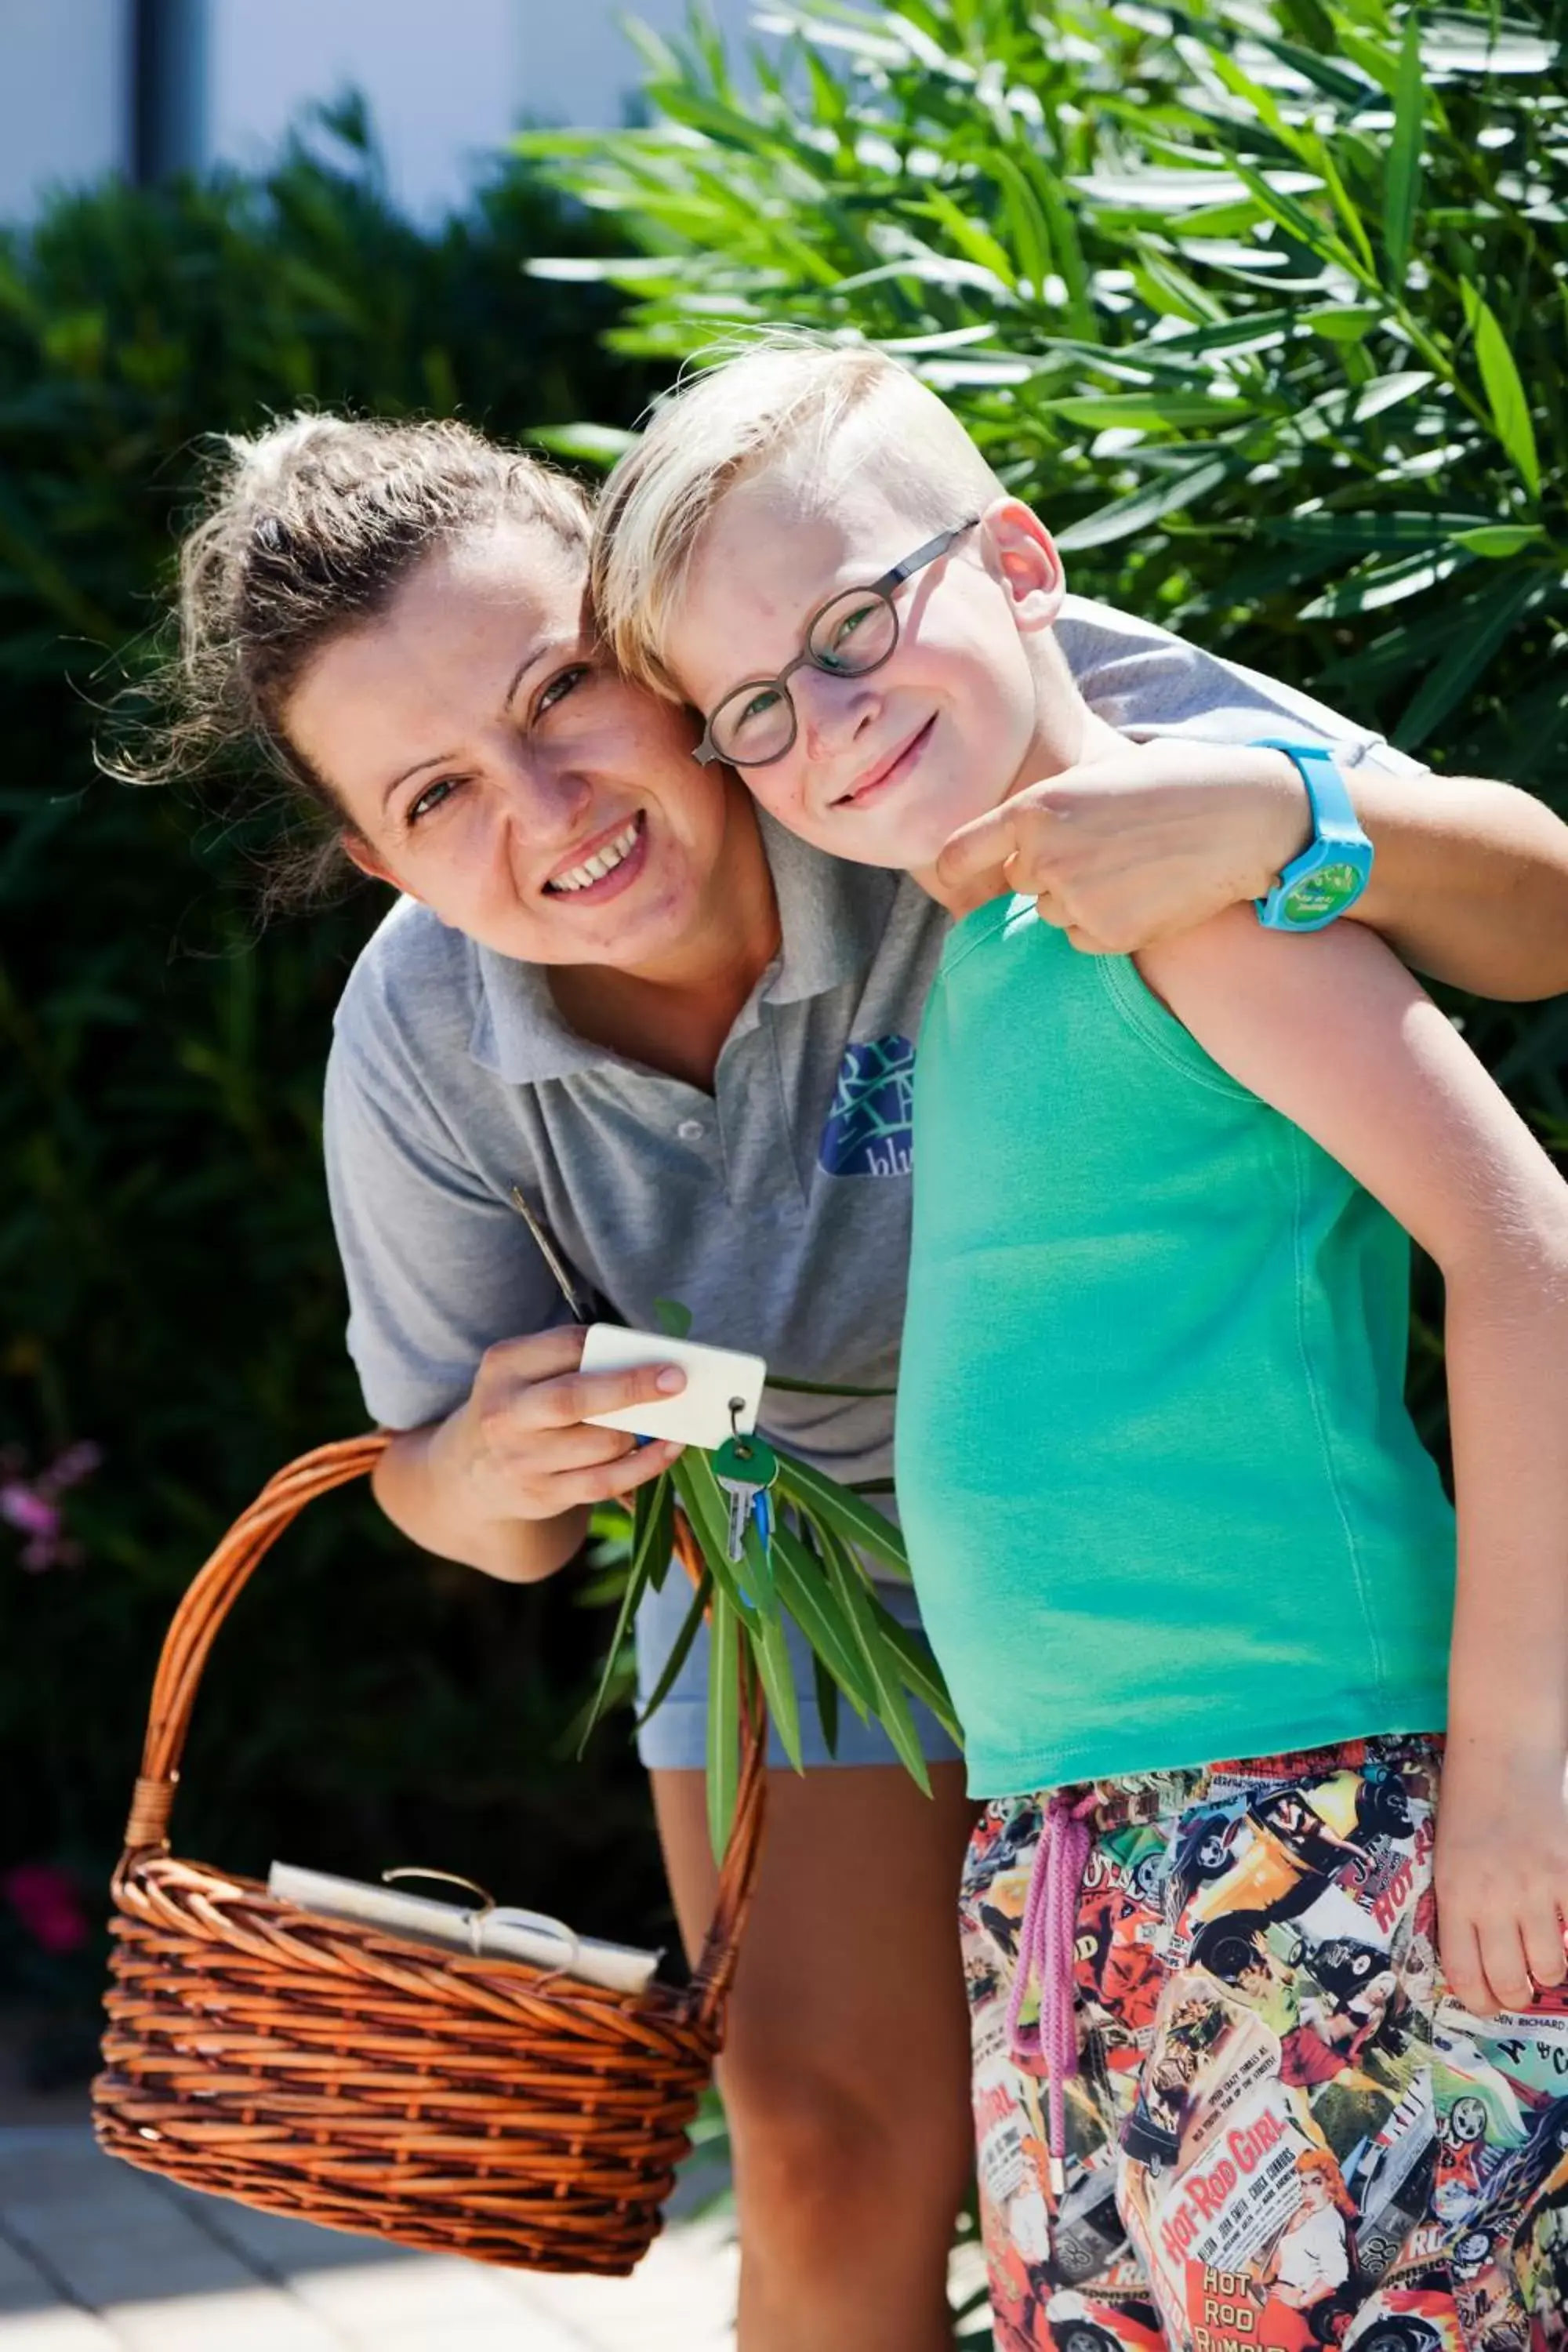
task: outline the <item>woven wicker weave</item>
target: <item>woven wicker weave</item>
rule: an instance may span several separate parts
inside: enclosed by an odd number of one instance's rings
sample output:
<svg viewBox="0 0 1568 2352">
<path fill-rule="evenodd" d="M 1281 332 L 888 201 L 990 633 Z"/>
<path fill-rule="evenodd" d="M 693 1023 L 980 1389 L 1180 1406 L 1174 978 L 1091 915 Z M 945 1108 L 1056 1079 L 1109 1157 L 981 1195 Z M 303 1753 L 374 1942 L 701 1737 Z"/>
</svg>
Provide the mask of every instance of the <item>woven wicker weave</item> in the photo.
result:
<svg viewBox="0 0 1568 2352">
<path fill-rule="evenodd" d="M 322 2224 L 513 2266 L 626 2273 L 650 2243 L 716 2050 L 757 1857 L 764 1778 L 760 1723 L 750 1725 L 734 1831 L 722 1865 L 715 1919 L 690 1986 L 626 1996 L 510 1961 L 468 1958 L 273 1899 L 259 1883 L 170 1855 L 165 1833 L 192 1705 L 216 1633 L 255 1566 L 309 1500 L 371 1469 L 385 1441 L 370 1436 L 320 1449 L 279 1472 L 221 1543 L 182 1600 L 163 1647 L 122 1858 L 113 1883 L 115 1941 L 101 2072 L 93 2087 L 95 2129 L 106 2151 L 190 2186 Z"/>
</svg>

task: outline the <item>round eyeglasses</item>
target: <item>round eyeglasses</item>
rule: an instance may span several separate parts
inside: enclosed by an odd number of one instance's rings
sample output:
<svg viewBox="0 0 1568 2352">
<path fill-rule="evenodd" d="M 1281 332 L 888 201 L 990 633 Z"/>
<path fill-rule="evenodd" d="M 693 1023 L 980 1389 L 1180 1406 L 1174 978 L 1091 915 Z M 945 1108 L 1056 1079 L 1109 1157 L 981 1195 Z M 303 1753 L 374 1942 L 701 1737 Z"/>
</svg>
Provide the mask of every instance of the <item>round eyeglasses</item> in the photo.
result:
<svg viewBox="0 0 1568 2352">
<path fill-rule="evenodd" d="M 799 669 L 807 666 L 838 677 L 861 677 L 886 664 L 900 642 L 900 621 L 893 593 L 912 574 L 939 560 L 980 518 L 973 517 L 929 541 L 868 586 L 840 591 L 814 614 L 806 625 L 802 652 L 773 678 L 748 680 L 729 692 L 710 712 L 694 756 L 702 764 L 720 762 L 740 768 L 769 765 L 787 754 L 796 738 L 799 722 L 787 681 Z"/>
</svg>

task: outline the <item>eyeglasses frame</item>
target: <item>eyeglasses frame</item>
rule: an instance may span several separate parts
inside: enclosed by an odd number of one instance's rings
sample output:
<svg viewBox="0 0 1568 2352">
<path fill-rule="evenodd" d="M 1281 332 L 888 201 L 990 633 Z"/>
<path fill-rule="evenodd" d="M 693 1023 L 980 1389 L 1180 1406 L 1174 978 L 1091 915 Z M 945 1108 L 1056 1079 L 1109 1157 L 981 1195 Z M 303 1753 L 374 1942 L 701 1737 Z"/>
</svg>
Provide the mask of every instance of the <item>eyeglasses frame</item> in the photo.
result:
<svg viewBox="0 0 1568 2352">
<path fill-rule="evenodd" d="M 913 553 L 863 587 L 850 586 L 837 591 L 812 612 L 804 630 L 804 649 L 774 677 L 740 681 L 705 717 L 704 732 L 692 755 L 699 763 L 750 768 L 772 765 L 787 755 L 798 737 L 798 714 L 787 681 L 803 667 L 812 667 L 831 677 L 868 677 L 891 658 L 900 642 L 901 627 L 893 593 L 910 576 L 942 558 L 965 532 L 976 527 L 981 518 L 975 515 L 923 543 Z M 863 669 L 841 671 L 822 660 L 811 650 L 811 638 L 819 621 L 837 604 L 854 595 L 875 595 L 886 604 L 892 617 L 893 637 L 886 651 Z M 721 711 L 738 696 L 770 688 L 781 692 L 791 717 L 791 734 L 778 751 L 756 760 L 739 760 L 721 751 L 712 739 L 713 723 Z"/>
</svg>

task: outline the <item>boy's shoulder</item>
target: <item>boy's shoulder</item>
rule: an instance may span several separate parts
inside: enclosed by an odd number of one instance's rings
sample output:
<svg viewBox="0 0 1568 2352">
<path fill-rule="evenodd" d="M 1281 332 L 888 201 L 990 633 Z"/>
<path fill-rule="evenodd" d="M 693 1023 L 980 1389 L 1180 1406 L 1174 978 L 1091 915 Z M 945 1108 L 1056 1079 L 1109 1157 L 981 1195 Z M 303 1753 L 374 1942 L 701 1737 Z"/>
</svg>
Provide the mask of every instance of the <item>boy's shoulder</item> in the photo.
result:
<svg viewBox="0 0 1568 2352">
<path fill-rule="evenodd" d="M 1295 688 L 1213 654 L 1156 625 L 1110 605 L 1068 593 L 1057 621 L 1057 637 L 1079 691 L 1100 719 L 1135 740 L 1187 736 L 1201 740 L 1244 743 L 1276 735 L 1331 744 L 1342 764 L 1368 763 L 1412 777 L 1425 772 L 1420 763 L 1391 747 L 1383 738 Z"/>
</svg>

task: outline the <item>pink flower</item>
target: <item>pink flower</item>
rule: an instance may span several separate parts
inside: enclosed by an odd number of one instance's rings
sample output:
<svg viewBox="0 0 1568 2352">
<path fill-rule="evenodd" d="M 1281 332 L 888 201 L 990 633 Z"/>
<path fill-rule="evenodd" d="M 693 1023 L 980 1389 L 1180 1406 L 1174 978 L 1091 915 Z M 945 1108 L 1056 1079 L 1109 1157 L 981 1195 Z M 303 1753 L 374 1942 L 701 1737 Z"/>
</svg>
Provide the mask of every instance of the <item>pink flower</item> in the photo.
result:
<svg viewBox="0 0 1568 2352">
<path fill-rule="evenodd" d="M 30 1481 L 22 1475 L 22 1459 L 15 1449 L 8 1449 L 0 1467 L 7 1475 L 0 1482 L 0 1518 L 27 1538 L 20 1555 L 22 1566 L 32 1573 L 79 1563 L 82 1556 L 81 1546 L 64 1537 L 58 1495 L 92 1473 L 101 1459 L 100 1450 L 89 1441 L 80 1441 L 67 1448 L 43 1471 Z"/>
<path fill-rule="evenodd" d="M 16 1864 L 0 1879 L 0 1890 L 25 1929 L 45 1951 L 59 1957 L 78 1949 L 89 1940 L 90 1929 L 74 1877 L 60 1866 L 45 1862 Z"/>
<path fill-rule="evenodd" d="M 32 1537 L 52 1541 L 60 1532 L 59 1507 L 37 1489 L 16 1478 L 0 1486 L 0 1514 L 8 1523 Z"/>
</svg>

